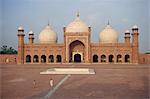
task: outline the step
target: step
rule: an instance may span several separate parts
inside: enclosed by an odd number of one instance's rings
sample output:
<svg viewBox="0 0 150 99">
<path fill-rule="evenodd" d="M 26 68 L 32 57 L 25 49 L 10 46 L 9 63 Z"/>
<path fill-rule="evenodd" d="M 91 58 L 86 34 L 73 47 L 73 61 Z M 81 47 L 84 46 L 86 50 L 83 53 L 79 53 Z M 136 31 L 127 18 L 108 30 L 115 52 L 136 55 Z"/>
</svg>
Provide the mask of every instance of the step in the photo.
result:
<svg viewBox="0 0 150 99">
<path fill-rule="evenodd" d="M 84 68 L 51 68 L 49 69 L 48 69 L 44 71 L 40 72 L 40 74 L 95 74 L 95 73 L 94 69 Z"/>
</svg>

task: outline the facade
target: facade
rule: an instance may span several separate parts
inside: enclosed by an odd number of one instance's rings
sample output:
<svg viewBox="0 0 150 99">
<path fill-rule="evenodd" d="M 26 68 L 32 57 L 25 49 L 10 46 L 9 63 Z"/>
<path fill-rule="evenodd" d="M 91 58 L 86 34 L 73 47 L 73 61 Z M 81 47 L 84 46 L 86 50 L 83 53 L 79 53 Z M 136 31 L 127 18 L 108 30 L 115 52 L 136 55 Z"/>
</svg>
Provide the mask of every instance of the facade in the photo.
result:
<svg viewBox="0 0 150 99">
<path fill-rule="evenodd" d="M 0 54 L 0 64 L 17 64 L 17 54 Z"/>
<path fill-rule="evenodd" d="M 43 64 L 60 63 L 96 63 L 105 64 L 114 63 L 125 64 L 123 63 L 138 64 L 139 62 L 139 58 L 138 37 L 139 33 L 138 32 L 139 28 L 136 25 L 132 27 L 132 33 L 131 33 L 127 30 L 124 34 L 124 42 L 119 42 L 118 39 L 118 33 L 113 29 L 109 23 L 108 23 L 104 29 L 104 30 L 99 33 L 99 42 L 95 43 L 91 43 L 91 27 L 88 27 L 80 18 L 78 13 L 76 17 L 68 26 L 67 26 L 63 28 L 64 34 L 64 42 L 60 44 L 61 43 L 57 43 L 58 38 L 56 33 L 52 30 L 49 24 L 40 32 L 39 37 L 39 42 L 35 43 L 34 40 L 34 34 L 31 30 L 28 34 L 28 42 L 24 44 L 24 37 L 25 35 L 23 26 L 19 26 L 18 31 L 18 56 L 17 63 L 20 64 L 40 64 L 45 63 Z"/>
</svg>

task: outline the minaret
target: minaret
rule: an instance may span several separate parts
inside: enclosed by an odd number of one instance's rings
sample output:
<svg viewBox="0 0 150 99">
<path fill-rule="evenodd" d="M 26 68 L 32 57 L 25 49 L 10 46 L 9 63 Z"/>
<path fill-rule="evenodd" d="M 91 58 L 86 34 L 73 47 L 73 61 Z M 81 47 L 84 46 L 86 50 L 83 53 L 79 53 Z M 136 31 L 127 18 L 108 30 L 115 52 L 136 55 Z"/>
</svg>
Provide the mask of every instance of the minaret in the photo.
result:
<svg viewBox="0 0 150 99">
<path fill-rule="evenodd" d="M 139 36 L 138 30 L 139 30 L 137 26 L 135 24 L 132 28 L 132 63 L 138 64 L 138 56 L 139 52 L 138 45 L 138 34 Z"/>
<path fill-rule="evenodd" d="M 18 36 L 17 34 L 18 38 L 18 58 L 17 63 L 20 64 L 24 64 L 24 39 L 25 33 L 24 35 L 24 30 L 23 26 L 19 26 L 18 31 Z"/>
<path fill-rule="evenodd" d="M 124 36 L 125 44 L 130 44 L 130 34 L 129 30 L 126 30 L 125 33 L 125 38 Z"/>
<path fill-rule="evenodd" d="M 33 31 L 29 31 L 28 34 L 28 44 L 33 44 L 34 42 L 34 35 Z"/>
</svg>

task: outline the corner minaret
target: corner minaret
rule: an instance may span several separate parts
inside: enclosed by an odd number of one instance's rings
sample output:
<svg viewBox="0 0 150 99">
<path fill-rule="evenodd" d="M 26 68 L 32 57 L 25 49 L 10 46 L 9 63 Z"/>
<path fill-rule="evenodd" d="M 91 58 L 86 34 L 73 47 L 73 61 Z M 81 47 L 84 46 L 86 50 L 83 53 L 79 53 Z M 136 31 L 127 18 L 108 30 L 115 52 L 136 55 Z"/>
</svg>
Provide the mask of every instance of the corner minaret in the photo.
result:
<svg viewBox="0 0 150 99">
<path fill-rule="evenodd" d="M 139 30 L 138 26 L 134 25 L 132 28 L 132 63 L 138 64 L 138 56 L 139 52 L 138 45 L 138 34 L 139 36 L 138 30 Z"/>
<path fill-rule="evenodd" d="M 24 39 L 25 33 L 24 35 L 24 30 L 23 26 L 19 26 L 18 29 L 18 36 L 17 34 L 18 38 L 18 58 L 17 63 L 20 64 L 24 64 Z"/>
<path fill-rule="evenodd" d="M 125 44 L 128 44 L 129 46 L 130 42 L 130 34 L 129 30 L 126 30 L 125 33 L 125 38 L 124 36 L 125 40 Z"/>
<path fill-rule="evenodd" d="M 28 34 L 28 44 L 33 44 L 34 42 L 34 35 L 33 31 L 29 31 Z"/>
</svg>

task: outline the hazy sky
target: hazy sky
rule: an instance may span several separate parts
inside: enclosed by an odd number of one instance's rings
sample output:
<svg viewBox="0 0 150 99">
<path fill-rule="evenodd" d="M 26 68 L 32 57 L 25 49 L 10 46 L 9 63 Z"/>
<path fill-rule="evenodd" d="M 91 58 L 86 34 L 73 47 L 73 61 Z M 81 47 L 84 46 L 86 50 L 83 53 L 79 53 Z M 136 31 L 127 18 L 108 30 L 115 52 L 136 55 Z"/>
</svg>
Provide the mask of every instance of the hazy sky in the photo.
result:
<svg viewBox="0 0 150 99">
<path fill-rule="evenodd" d="M 50 23 L 50 24 L 55 32 L 58 34 L 59 43 L 63 43 L 63 27 L 68 25 L 70 22 L 74 20 L 77 10 L 78 12 L 79 10 L 81 19 L 88 25 L 92 27 L 92 36 L 91 41 L 94 42 L 98 42 L 99 40 L 98 35 L 99 37 L 99 32 L 103 30 L 103 29 L 106 25 L 109 19 L 110 23 L 114 29 L 118 32 L 120 42 L 124 42 L 124 31 L 128 29 L 129 30 L 131 31 L 131 27 L 136 23 L 139 27 L 139 33 L 140 31 L 139 40 L 139 47 L 141 52 L 146 52 L 144 51 L 150 50 L 150 24 L 149 26 L 150 20 L 150 0 L 1 0 L 0 3 L 0 26 L 1 40 L 1 44 L 5 45 L 12 46 L 17 49 L 17 28 L 21 23 L 24 27 L 26 36 L 25 37 L 25 42 L 27 42 L 27 33 L 31 28 L 35 34 L 36 40 L 35 40 L 37 43 L 39 33 L 48 23 L 48 19 Z"/>
</svg>

